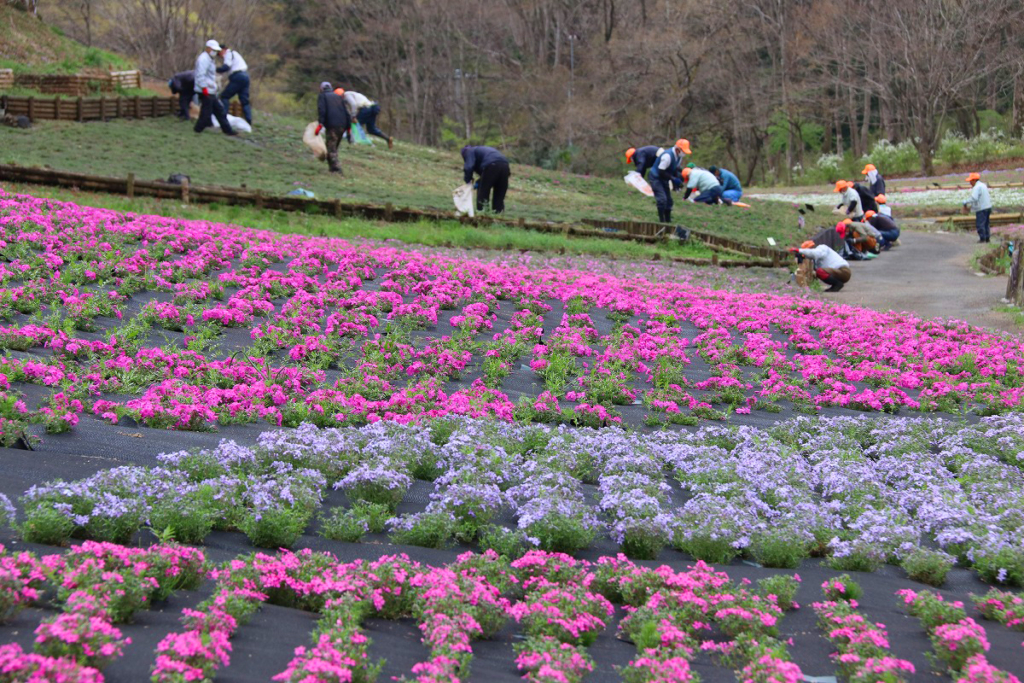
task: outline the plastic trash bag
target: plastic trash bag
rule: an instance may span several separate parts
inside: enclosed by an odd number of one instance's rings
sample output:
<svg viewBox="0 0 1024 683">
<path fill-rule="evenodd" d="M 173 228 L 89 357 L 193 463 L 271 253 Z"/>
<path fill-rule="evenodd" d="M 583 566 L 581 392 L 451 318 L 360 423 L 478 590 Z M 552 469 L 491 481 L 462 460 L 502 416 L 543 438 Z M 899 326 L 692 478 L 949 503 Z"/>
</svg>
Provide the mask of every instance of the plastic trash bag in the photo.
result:
<svg viewBox="0 0 1024 683">
<path fill-rule="evenodd" d="M 354 144 L 368 145 L 373 146 L 373 143 L 367 135 L 364 128 L 357 122 L 353 121 L 351 125 L 350 132 L 351 139 Z"/>
<path fill-rule="evenodd" d="M 624 177 L 625 182 L 638 190 L 645 195 L 650 197 L 654 196 L 653 190 L 647 182 L 636 170 L 628 172 Z"/>
<path fill-rule="evenodd" d="M 457 187 L 453 192 L 453 199 L 457 212 L 461 214 L 466 214 L 472 218 L 475 214 L 475 205 L 473 187 L 473 182 Z"/>
<path fill-rule="evenodd" d="M 317 159 L 321 161 L 325 160 L 327 155 L 324 133 L 316 136 L 315 131 L 319 124 L 316 122 L 312 122 L 307 125 L 303 134 L 303 142 Z"/>
<path fill-rule="evenodd" d="M 236 132 L 241 132 L 252 133 L 252 126 L 243 118 L 228 114 L 227 115 L 227 119 L 232 128 Z M 212 123 L 213 127 L 220 128 L 219 123 L 215 117 L 212 117 Z"/>
<path fill-rule="evenodd" d="M 307 198 L 311 199 L 315 198 L 315 194 L 307 189 L 301 188 L 296 188 L 287 193 L 286 192 L 286 196 L 293 196 Z"/>
</svg>

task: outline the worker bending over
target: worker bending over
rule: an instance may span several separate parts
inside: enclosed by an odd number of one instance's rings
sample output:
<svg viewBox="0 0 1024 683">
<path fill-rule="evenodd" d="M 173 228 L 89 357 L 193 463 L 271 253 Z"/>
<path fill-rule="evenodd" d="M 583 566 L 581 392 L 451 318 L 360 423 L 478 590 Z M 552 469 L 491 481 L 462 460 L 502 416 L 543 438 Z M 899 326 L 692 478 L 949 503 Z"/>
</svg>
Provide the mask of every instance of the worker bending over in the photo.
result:
<svg viewBox="0 0 1024 683">
<path fill-rule="evenodd" d="M 629 148 L 625 154 L 627 164 L 633 164 L 637 173 L 642 177 L 646 177 L 646 175 L 657 159 L 661 148 L 653 145 L 649 145 L 639 148 Z"/>
<path fill-rule="evenodd" d="M 390 150 L 393 146 L 393 138 L 384 133 L 375 123 L 380 113 L 380 106 L 362 94 L 351 90 L 345 90 L 339 89 L 351 117 L 365 129 L 367 133 L 381 138 L 387 141 Z M 349 144 L 353 143 L 349 135 Z"/>
<path fill-rule="evenodd" d="M 800 248 L 792 251 L 796 251 L 802 256 L 812 260 L 818 279 L 831 286 L 825 291 L 834 292 L 840 291 L 846 283 L 850 281 L 851 271 L 848 262 L 832 249 L 824 244 L 816 246 L 813 241 L 807 240 L 801 244 Z"/>
<path fill-rule="evenodd" d="M 881 236 L 881 251 L 888 251 L 898 239 L 900 235 L 900 230 L 894 221 L 889 217 L 871 210 L 865 211 L 865 222 L 876 230 Z"/>
<path fill-rule="evenodd" d="M 708 170 L 716 176 L 722 186 L 722 197 L 731 202 L 736 202 L 740 200 L 743 193 L 741 185 L 737 176 L 727 169 L 711 166 Z"/>
<path fill-rule="evenodd" d="M 836 209 L 843 212 L 847 216 L 856 222 L 862 220 L 864 212 L 860 196 L 854 187 L 854 183 L 843 180 L 836 181 L 834 192 L 841 194 L 841 200 Z"/>
<path fill-rule="evenodd" d="M 502 213 L 504 209 L 504 199 L 508 189 L 510 173 L 510 167 L 507 158 L 493 147 L 483 146 L 464 146 L 461 151 L 464 162 L 464 182 L 468 183 L 473 181 L 474 173 L 478 175 L 476 211 L 482 211 L 485 203 L 489 201 L 493 189 L 492 210 L 496 213 Z"/>
<path fill-rule="evenodd" d="M 686 191 L 683 198 L 688 199 L 693 190 L 697 190 L 699 194 L 694 201 L 709 204 L 718 204 L 723 198 L 723 189 L 717 178 L 711 171 L 700 168 L 687 168 L 682 171 L 683 178 L 686 183 Z M 730 200 L 725 200 L 726 204 L 731 204 Z"/>
</svg>

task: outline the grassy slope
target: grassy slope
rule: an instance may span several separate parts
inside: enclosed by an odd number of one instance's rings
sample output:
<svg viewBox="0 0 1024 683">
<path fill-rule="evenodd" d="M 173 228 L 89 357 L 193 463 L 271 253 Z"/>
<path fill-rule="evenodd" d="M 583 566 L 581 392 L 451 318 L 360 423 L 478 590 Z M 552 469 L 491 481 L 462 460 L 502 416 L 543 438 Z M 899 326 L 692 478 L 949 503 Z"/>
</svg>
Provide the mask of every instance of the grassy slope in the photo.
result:
<svg viewBox="0 0 1024 683">
<path fill-rule="evenodd" d="M 137 121 L 117 120 L 104 123 L 40 122 L 31 130 L 0 128 L 0 162 L 52 167 L 56 169 L 114 176 L 134 172 L 139 179 L 162 179 L 176 172 L 188 174 L 194 183 L 260 188 L 280 194 L 300 186 L 311 190 L 320 198 L 335 198 L 356 202 L 393 203 L 397 206 L 453 210 L 450 193 L 461 181 L 461 159 L 457 151 L 445 151 L 397 142 L 392 152 L 383 143 L 372 147 L 342 145 L 341 160 L 346 175 L 342 178 L 327 174 L 325 165 L 312 158 L 300 140 L 304 121 L 257 113 L 255 133 L 234 140 L 211 130 L 197 136 L 187 124 L 168 118 Z M 508 216 L 551 221 L 577 220 L 584 217 L 629 220 L 652 220 L 656 215 L 653 201 L 628 188 L 620 179 L 579 176 L 514 164 L 507 203 Z M 674 221 L 695 229 L 718 233 L 762 245 L 769 235 L 784 244 L 799 240 L 792 205 L 760 201 L 752 210 L 697 205 L 681 202 L 678 194 Z"/>
<path fill-rule="evenodd" d="M 0 68 L 7 68 L 30 73 L 75 73 L 84 68 L 99 68 L 128 69 L 133 68 L 131 62 L 114 54 L 95 48 L 89 48 L 66 37 L 26 12 L 15 9 L 5 3 L 0 3 Z"/>
</svg>

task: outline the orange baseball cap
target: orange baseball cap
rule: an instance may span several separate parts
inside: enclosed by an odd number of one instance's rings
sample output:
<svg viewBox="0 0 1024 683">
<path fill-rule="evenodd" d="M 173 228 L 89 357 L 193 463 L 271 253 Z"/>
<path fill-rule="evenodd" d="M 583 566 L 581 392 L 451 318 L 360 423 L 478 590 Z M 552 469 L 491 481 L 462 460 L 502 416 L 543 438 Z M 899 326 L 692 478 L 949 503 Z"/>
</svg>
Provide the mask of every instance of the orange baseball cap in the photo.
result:
<svg viewBox="0 0 1024 683">
<path fill-rule="evenodd" d="M 842 221 L 845 225 L 849 225 L 853 223 L 853 219 L 851 218 L 846 218 Z"/>
<path fill-rule="evenodd" d="M 877 215 L 877 212 L 873 210 L 867 210 L 864 215 L 865 216 L 865 220 L 868 220 L 874 216 Z"/>
<path fill-rule="evenodd" d="M 632 147 L 626 150 L 625 154 L 626 164 L 631 163 L 636 150 Z"/>
<path fill-rule="evenodd" d="M 875 199 L 877 203 L 882 204 L 886 204 L 887 200 L 886 196 L 885 194 L 881 194 L 877 196 L 876 195 Z"/>
<path fill-rule="evenodd" d="M 871 171 L 875 171 L 877 170 L 875 166 L 874 165 L 869 163 L 864 168 L 861 173 L 865 175 L 869 172 Z"/>
<path fill-rule="evenodd" d="M 805 240 L 800 246 L 801 249 L 808 249 L 813 248 L 816 246 L 814 241 L 810 240 Z"/>
<path fill-rule="evenodd" d="M 691 169 L 688 167 L 684 168 L 683 167 L 681 174 L 683 178 L 688 178 L 691 173 Z"/>
<path fill-rule="evenodd" d="M 967 178 L 966 177 L 967 182 L 977 181 L 981 179 L 981 178 L 980 174 L 976 172 L 971 172 Z"/>
<path fill-rule="evenodd" d="M 838 193 L 842 192 L 846 189 L 847 185 L 847 181 L 843 180 L 838 180 L 840 181 L 836 181 L 834 192 Z"/>
<path fill-rule="evenodd" d="M 344 95 L 345 91 L 344 89 L 339 87 L 334 90 L 334 94 L 340 96 Z"/>
<path fill-rule="evenodd" d="M 691 153 L 690 142 L 686 139 L 678 139 L 675 145 L 676 147 L 681 149 L 685 154 L 690 155 Z"/>
</svg>

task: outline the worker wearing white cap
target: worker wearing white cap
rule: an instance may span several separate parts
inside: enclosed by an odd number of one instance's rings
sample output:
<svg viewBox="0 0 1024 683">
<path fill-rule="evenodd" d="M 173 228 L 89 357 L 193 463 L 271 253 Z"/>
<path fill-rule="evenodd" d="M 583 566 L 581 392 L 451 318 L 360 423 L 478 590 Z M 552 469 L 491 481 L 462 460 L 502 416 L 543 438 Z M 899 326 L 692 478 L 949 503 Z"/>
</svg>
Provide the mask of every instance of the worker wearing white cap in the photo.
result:
<svg viewBox="0 0 1024 683">
<path fill-rule="evenodd" d="M 195 90 L 200 102 L 200 113 L 194 128 L 196 133 L 200 133 L 206 128 L 212 126 L 212 117 L 216 116 L 221 129 L 226 135 L 233 136 L 238 134 L 233 130 L 227 118 L 226 111 L 220 100 L 216 96 L 217 88 L 215 54 L 221 51 L 221 47 L 216 40 L 207 40 L 204 49 L 197 57 L 194 70 L 195 74 Z"/>
</svg>

